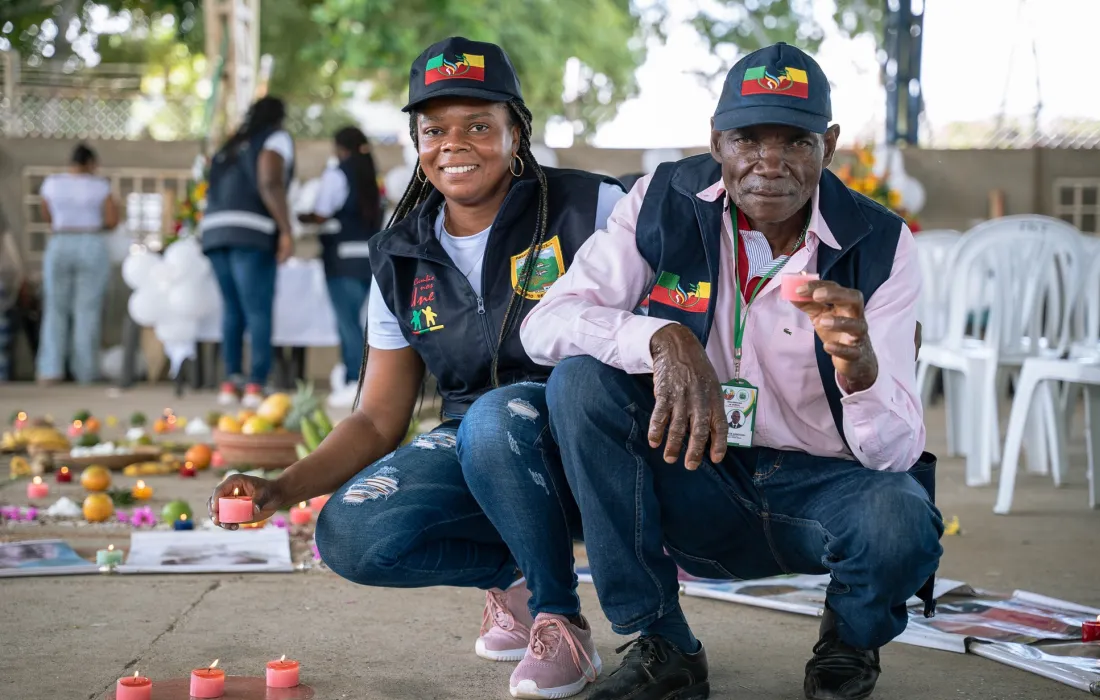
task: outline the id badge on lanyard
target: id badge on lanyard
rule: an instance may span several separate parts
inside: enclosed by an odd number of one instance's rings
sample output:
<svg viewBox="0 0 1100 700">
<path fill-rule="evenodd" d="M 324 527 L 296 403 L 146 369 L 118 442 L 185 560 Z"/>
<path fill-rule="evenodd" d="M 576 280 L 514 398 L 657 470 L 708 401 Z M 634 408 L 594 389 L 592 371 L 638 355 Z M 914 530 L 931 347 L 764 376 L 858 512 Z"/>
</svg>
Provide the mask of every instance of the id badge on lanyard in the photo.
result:
<svg viewBox="0 0 1100 700">
<path fill-rule="evenodd" d="M 735 296 L 734 348 L 734 378 L 722 384 L 722 391 L 725 417 L 727 424 L 727 445 L 735 447 L 752 447 L 759 396 L 759 389 L 740 376 L 743 341 L 749 308 L 764 284 L 778 273 L 789 259 L 789 254 L 785 259 L 777 262 L 762 275 L 742 308 L 741 300 L 742 294 L 739 286 Z M 732 211 L 730 225 L 734 254 L 738 251 L 738 229 L 736 209 L 731 207 Z M 792 251 L 797 250 L 805 238 L 809 222 L 808 220 Z"/>
</svg>

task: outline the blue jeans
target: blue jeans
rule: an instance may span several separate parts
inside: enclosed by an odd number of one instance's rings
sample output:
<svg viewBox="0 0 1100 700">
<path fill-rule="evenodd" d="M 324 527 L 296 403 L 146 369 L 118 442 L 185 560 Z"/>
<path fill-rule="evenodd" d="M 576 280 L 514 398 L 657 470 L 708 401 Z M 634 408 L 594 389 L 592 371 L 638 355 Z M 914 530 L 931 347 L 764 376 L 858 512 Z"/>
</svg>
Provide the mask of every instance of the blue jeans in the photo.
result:
<svg viewBox="0 0 1100 700">
<path fill-rule="evenodd" d="M 346 370 L 346 383 L 356 382 L 362 361 L 365 330 L 361 322 L 362 310 L 370 289 L 370 281 L 354 277 L 326 277 L 327 288 L 336 319 L 340 342 L 342 360 Z"/>
<path fill-rule="evenodd" d="M 602 606 L 615 631 L 626 635 L 642 629 L 678 606 L 677 564 L 693 576 L 723 579 L 752 579 L 789 573 L 832 574 L 825 601 L 837 616 L 840 638 L 859 649 L 880 647 L 904 631 L 907 623 L 906 602 L 935 571 L 941 552 L 942 518 L 924 490 L 910 474 L 869 470 L 857 462 L 765 448 L 731 448 L 720 465 L 706 462 L 695 472 L 663 461 L 662 452 L 648 447 L 647 430 L 654 403 L 651 377 L 632 376 L 589 357 L 575 357 L 556 366 L 547 385 L 547 399 L 567 478 L 580 507 L 593 578 Z"/>
<path fill-rule="evenodd" d="M 460 421 L 450 420 L 364 469 L 329 498 L 318 519 L 315 538 L 322 559 L 335 573 L 362 585 L 409 588 L 445 585 L 481 588 L 506 588 L 517 579 L 517 568 L 526 575 L 532 613 L 579 614 L 571 532 L 579 532 L 579 521 L 548 426 L 543 385 L 524 383 L 498 388 L 479 398 Z"/>
<path fill-rule="evenodd" d="M 84 385 L 98 379 L 103 303 L 111 272 L 106 235 L 97 233 L 54 233 L 49 239 L 43 260 L 44 310 L 39 349 L 36 360 L 37 377 L 44 379 L 64 379 L 67 358 L 75 380 Z"/>
<path fill-rule="evenodd" d="M 250 364 L 249 383 L 262 385 L 266 383 L 273 359 L 272 342 L 273 310 L 276 278 L 276 261 L 272 252 L 241 247 L 237 248 L 220 248 L 207 251 L 223 298 L 222 349 L 226 375 L 235 382 L 242 376 L 243 335 L 247 327 L 250 343 Z"/>
</svg>

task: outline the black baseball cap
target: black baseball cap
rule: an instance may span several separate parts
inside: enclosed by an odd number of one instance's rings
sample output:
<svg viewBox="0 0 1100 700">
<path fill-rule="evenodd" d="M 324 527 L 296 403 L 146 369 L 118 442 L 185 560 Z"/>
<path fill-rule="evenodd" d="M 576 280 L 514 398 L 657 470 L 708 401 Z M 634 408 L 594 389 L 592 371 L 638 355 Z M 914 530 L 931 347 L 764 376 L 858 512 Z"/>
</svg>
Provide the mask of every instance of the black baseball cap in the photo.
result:
<svg viewBox="0 0 1100 700">
<path fill-rule="evenodd" d="M 814 59 L 796 47 L 781 42 L 758 50 L 742 58 L 728 72 L 720 99 L 714 114 L 714 130 L 723 131 L 761 124 L 780 124 L 803 128 L 816 133 L 825 133 L 832 117 L 831 110 L 830 85 L 823 71 Z"/>
<path fill-rule="evenodd" d="M 439 97 L 460 96 L 496 102 L 506 102 L 513 99 L 523 100 L 519 80 L 513 65 L 503 48 L 491 43 L 472 41 L 462 37 L 450 37 L 434 44 L 423 52 L 411 65 L 409 87 L 409 103 L 401 110 L 407 112 L 428 100 Z"/>
</svg>

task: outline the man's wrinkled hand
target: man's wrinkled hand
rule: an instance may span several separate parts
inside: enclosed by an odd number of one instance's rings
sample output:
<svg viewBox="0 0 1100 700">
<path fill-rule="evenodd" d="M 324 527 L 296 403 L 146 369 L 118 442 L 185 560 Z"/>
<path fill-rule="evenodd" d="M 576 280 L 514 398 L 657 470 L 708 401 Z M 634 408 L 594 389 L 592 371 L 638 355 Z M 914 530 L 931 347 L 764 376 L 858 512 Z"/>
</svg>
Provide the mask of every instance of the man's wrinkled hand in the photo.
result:
<svg viewBox="0 0 1100 700">
<path fill-rule="evenodd" d="M 809 316 L 826 352 L 831 356 L 837 373 L 842 377 L 849 393 L 866 390 L 874 384 L 878 375 L 877 358 L 872 347 L 864 311 L 864 301 L 862 293 L 858 290 L 843 287 L 832 281 L 809 281 L 796 292 L 802 296 L 811 296 L 813 301 L 792 303 Z"/>
<path fill-rule="evenodd" d="M 683 448 L 684 438 L 689 439 L 684 459 L 686 468 L 693 471 L 701 465 L 710 442 L 710 460 L 715 464 L 725 457 L 727 429 L 720 383 L 703 347 L 695 336 L 684 326 L 673 324 L 660 329 L 651 339 L 655 404 L 648 432 L 649 445 L 656 450 L 665 441 L 664 458 L 667 463 L 676 463 Z"/>
</svg>

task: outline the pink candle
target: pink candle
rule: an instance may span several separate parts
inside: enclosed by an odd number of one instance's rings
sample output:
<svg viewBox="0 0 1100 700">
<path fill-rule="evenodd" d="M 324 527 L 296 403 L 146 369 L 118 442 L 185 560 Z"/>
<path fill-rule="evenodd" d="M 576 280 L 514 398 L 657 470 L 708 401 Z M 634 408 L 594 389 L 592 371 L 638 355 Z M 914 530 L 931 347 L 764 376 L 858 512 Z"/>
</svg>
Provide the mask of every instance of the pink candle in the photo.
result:
<svg viewBox="0 0 1100 700">
<path fill-rule="evenodd" d="M 306 502 L 302 502 L 297 506 L 290 508 L 290 519 L 292 524 L 301 526 L 309 524 L 312 520 L 312 511 Z"/>
<path fill-rule="evenodd" d="M 237 524 L 251 522 L 255 518 L 253 502 L 250 497 L 239 495 L 239 489 L 235 487 L 233 497 L 219 497 L 218 520 L 223 523 Z"/>
<path fill-rule="evenodd" d="M 49 497 L 49 485 L 43 482 L 42 478 L 39 476 L 35 476 L 31 482 L 27 484 L 27 497 L 30 499 L 41 499 Z"/>
<path fill-rule="evenodd" d="M 150 679 L 145 677 L 140 677 L 136 671 L 133 677 L 124 677 L 117 680 L 116 687 L 116 700 L 151 700 L 152 683 Z"/>
<path fill-rule="evenodd" d="M 299 685 L 299 662 L 292 660 L 286 660 L 285 653 L 280 660 L 272 661 L 268 662 L 266 666 L 266 683 L 268 687 L 277 688 L 291 688 Z"/>
<path fill-rule="evenodd" d="M 219 660 L 215 660 L 209 667 L 192 670 L 190 682 L 190 697 L 195 698 L 218 698 L 224 695 L 225 674 L 223 670 L 215 668 Z"/>
<path fill-rule="evenodd" d="M 310 507 L 314 512 L 319 513 L 329 499 L 331 495 L 324 495 L 310 499 L 309 503 Z"/>
<path fill-rule="evenodd" d="M 1082 642 L 1100 642 L 1100 617 L 1099 615 L 1095 621 L 1085 621 L 1082 625 Z"/>
<path fill-rule="evenodd" d="M 781 276 L 781 298 L 790 301 L 808 302 L 813 300 L 811 296 L 801 296 L 796 292 L 800 287 L 811 281 L 815 281 L 820 279 L 818 273 L 810 273 L 803 272 L 797 273 L 785 274 Z"/>
</svg>

